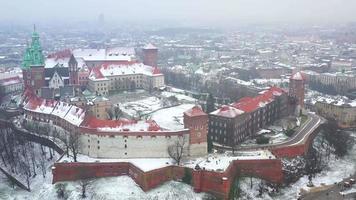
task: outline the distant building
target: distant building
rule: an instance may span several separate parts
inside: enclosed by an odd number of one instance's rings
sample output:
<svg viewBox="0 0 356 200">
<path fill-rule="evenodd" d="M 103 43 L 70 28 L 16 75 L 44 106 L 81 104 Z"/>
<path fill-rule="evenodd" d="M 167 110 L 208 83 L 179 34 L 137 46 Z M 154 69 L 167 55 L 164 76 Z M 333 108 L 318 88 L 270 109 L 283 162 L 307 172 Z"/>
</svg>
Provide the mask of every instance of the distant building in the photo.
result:
<svg viewBox="0 0 356 200">
<path fill-rule="evenodd" d="M 356 127 L 356 100 L 351 100 L 344 96 L 333 96 L 319 93 L 311 91 L 309 91 L 308 97 L 305 103 L 309 108 L 317 113 L 327 119 L 332 119 L 336 121 L 339 127 L 344 128 L 352 128 Z"/>
<path fill-rule="evenodd" d="M 331 90 L 329 91 L 337 94 L 346 95 L 348 92 L 356 90 L 356 77 L 354 73 L 353 72 L 349 72 L 341 73 L 343 72 L 329 73 L 317 73 L 309 71 L 304 71 L 303 74 L 305 77 L 307 82 L 311 88 L 315 90 L 318 88 L 326 90 Z M 324 91 L 319 91 L 322 92 L 326 92 Z"/>
<path fill-rule="evenodd" d="M 10 94 L 19 93 L 23 91 L 23 82 L 21 78 L 17 76 L 13 76 L 15 77 L 9 77 L 2 79 L 0 79 L 0 96 L 4 96 Z"/>
</svg>

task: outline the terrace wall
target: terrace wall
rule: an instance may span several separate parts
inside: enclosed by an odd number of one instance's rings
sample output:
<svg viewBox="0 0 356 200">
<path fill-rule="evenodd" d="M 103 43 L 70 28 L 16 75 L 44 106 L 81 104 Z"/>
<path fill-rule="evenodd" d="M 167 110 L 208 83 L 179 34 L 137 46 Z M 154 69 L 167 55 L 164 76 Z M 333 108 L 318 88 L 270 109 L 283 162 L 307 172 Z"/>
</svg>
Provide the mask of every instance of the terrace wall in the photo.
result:
<svg viewBox="0 0 356 200">
<path fill-rule="evenodd" d="M 142 189 L 143 191 L 147 191 L 156 187 L 170 180 L 179 180 L 183 178 L 185 174 L 185 169 L 189 170 L 193 177 L 192 184 L 196 192 L 207 192 L 224 199 L 228 199 L 230 188 L 235 178 L 241 176 L 255 176 L 276 183 L 282 183 L 283 179 L 282 166 L 280 160 L 274 159 L 269 159 L 267 160 L 237 160 L 231 163 L 227 170 L 225 172 L 221 172 L 201 170 L 195 170 L 188 168 L 177 166 L 169 166 L 145 172 L 134 165 L 126 162 L 96 163 L 56 163 L 52 169 L 53 177 L 53 183 L 61 181 L 72 181 L 80 179 L 118 176 L 127 175 L 131 177 Z"/>
</svg>

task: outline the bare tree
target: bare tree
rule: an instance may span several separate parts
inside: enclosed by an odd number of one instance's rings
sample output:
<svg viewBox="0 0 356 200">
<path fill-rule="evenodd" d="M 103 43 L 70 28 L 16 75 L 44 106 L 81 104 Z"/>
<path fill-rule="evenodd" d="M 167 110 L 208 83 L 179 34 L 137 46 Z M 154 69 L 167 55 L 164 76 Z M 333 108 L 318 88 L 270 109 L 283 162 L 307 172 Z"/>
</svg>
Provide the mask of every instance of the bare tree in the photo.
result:
<svg viewBox="0 0 356 200">
<path fill-rule="evenodd" d="M 184 137 L 180 136 L 179 136 L 177 140 L 171 145 L 168 148 L 168 153 L 171 158 L 174 159 L 178 166 L 180 163 L 184 155 L 185 139 Z"/>
<path fill-rule="evenodd" d="M 92 179 L 88 179 L 88 178 L 86 179 L 81 179 L 79 183 L 81 188 L 81 196 L 82 198 L 86 198 L 87 197 L 86 193 L 88 186 L 92 183 Z"/>
<path fill-rule="evenodd" d="M 77 163 L 77 156 L 79 152 L 80 144 L 80 140 L 79 133 L 75 132 L 70 132 L 68 136 L 66 145 L 68 146 L 69 154 L 69 155 L 73 157 L 75 163 L 76 161 Z"/>
</svg>

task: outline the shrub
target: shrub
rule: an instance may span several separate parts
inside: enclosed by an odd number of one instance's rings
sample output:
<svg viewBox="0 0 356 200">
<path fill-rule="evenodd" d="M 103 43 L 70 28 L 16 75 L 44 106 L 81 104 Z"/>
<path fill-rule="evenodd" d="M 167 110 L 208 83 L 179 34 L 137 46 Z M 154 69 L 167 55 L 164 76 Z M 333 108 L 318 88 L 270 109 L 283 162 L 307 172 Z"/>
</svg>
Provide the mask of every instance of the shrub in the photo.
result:
<svg viewBox="0 0 356 200">
<path fill-rule="evenodd" d="M 57 193 L 57 197 L 60 199 L 66 199 L 66 190 L 67 184 L 59 183 L 55 185 L 56 193 Z"/>
<path fill-rule="evenodd" d="M 192 176 L 191 172 L 187 167 L 186 169 L 185 167 L 184 176 L 182 179 L 183 182 L 187 184 L 191 184 Z"/>
<path fill-rule="evenodd" d="M 269 142 L 269 138 L 265 136 L 262 135 L 256 138 L 256 143 L 259 144 L 268 144 Z"/>
<path fill-rule="evenodd" d="M 285 131 L 285 135 L 289 136 L 288 137 L 292 136 L 295 132 L 295 130 L 293 129 L 289 129 Z"/>
</svg>

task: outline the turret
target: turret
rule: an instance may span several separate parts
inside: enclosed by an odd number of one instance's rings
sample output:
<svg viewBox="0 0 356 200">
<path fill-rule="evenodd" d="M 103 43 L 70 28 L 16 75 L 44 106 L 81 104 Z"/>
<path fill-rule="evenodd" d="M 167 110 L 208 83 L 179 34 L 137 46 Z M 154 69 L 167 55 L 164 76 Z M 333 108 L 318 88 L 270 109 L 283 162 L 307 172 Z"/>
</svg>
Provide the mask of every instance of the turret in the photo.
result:
<svg viewBox="0 0 356 200">
<path fill-rule="evenodd" d="M 305 83 L 304 78 L 301 72 L 297 72 L 291 76 L 289 84 L 289 95 L 296 105 L 299 111 L 302 108 L 304 108 L 305 89 Z"/>
<path fill-rule="evenodd" d="M 154 67 L 158 67 L 157 66 L 158 48 L 153 45 L 151 43 L 147 45 L 142 49 L 143 53 L 143 64 Z"/>
<path fill-rule="evenodd" d="M 192 108 L 184 112 L 184 127 L 190 131 L 190 136 L 189 141 L 190 147 L 189 151 L 191 156 L 199 156 L 207 154 L 207 144 L 208 122 L 208 115 L 204 112 L 200 106 L 197 105 Z"/>
</svg>

